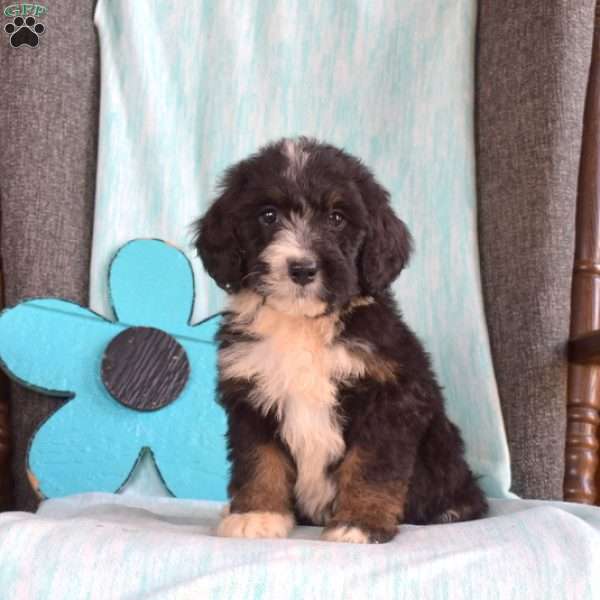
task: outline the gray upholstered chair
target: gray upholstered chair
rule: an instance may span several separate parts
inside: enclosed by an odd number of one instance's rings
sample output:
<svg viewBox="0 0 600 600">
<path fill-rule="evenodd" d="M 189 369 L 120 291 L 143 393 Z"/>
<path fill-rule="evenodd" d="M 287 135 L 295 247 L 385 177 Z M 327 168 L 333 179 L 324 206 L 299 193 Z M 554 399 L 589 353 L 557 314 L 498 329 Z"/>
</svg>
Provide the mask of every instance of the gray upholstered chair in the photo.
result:
<svg viewBox="0 0 600 600">
<path fill-rule="evenodd" d="M 597 178 L 599 95 L 597 68 L 599 45 L 592 58 L 595 2 L 547 0 L 528 2 L 484 0 L 480 4 L 478 46 L 478 128 L 479 232 L 484 294 L 495 367 L 511 453 L 514 492 L 525 497 L 561 499 L 566 468 L 566 499 L 592 503 L 598 500 L 594 480 L 598 462 L 597 424 L 600 406 L 595 385 L 599 367 L 569 365 L 565 354 L 569 336 L 599 329 L 597 280 L 600 272 Z M 54 41 L 36 53 L 10 52 L 0 45 L 2 103 L 0 107 L 0 242 L 4 303 L 10 305 L 27 296 L 56 295 L 86 302 L 93 207 L 98 95 L 98 50 L 92 20 L 93 2 L 56 1 L 49 16 Z M 30 434 L 57 404 L 4 381 L 0 398 L 0 506 L 30 509 L 37 503 L 25 475 L 25 452 Z M 575 347 L 580 359 L 597 356 L 597 344 Z"/>
<path fill-rule="evenodd" d="M 556 0 L 524 3 L 484 1 L 480 3 L 478 57 L 478 131 L 479 229 L 484 294 L 494 362 L 511 454 L 514 491 L 526 497 L 563 497 L 568 500 L 591 503 L 599 500 L 594 484 L 598 461 L 597 428 L 599 399 L 594 381 L 598 374 L 597 366 L 568 364 L 566 350 L 569 337 L 599 329 L 597 291 L 599 260 L 597 170 L 598 142 L 598 46 L 599 24 L 595 1 L 564 2 Z"/>
<path fill-rule="evenodd" d="M 600 343 L 600 28 L 595 0 L 480 0 L 477 53 L 477 117 L 478 229 L 483 292 L 495 371 L 511 455 L 513 491 L 525 498 L 560 499 L 599 504 Z M 353 547 L 316 541 L 318 530 L 290 540 L 220 540 L 210 534 L 222 507 L 195 501 L 109 495 L 108 504 L 94 494 L 90 504 L 77 497 L 44 502 L 38 514 L 6 513 L 1 516 L 0 589 L 27 590 L 17 597 L 65 597 L 122 595 L 124 589 L 149 591 L 153 597 L 268 596 L 268 589 L 312 596 L 343 597 L 346 590 L 368 596 L 374 587 L 387 592 L 377 597 L 416 597 L 434 590 L 455 597 L 586 597 L 597 594 L 599 510 L 573 505 L 490 499 L 491 517 L 477 521 L 410 529 L 385 547 Z M 0 276 L 0 297 L 7 306 L 31 296 L 62 296 L 86 304 L 93 219 L 99 85 L 98 45 L 92 21 L 95 0 L 55 0 L 46 22 L 54 38 L 33 52 L 14 52 L 0 42 Z M 26 473 L 26 453 L 30 436 L 58 402 L 0 379 L 0 509 L 33 510 L 38 502 Z"/>
</svg>

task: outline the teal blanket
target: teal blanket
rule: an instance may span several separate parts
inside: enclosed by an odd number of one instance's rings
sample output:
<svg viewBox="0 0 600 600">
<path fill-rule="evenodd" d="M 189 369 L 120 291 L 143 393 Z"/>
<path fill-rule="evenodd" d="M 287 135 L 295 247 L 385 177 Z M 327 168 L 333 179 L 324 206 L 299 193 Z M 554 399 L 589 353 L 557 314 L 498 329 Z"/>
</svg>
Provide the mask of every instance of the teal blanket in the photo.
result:
<svg viewBox="0 0 600 600">
<path fill-rule="evenodd" d="M 509 459 L 487 335 L 481 291 L 478 253 L 473 131 L 476 0 L 343 0 L 199 0 L 183 4 L 159 0 L 99 0 L 95 16 L 100 38 L 102 78 L 97 194 L 91 273 L 91 308 L 111 317 L 104 278 L 109 260 L 119 246 L 134 237 L 159 237 L 187 250 L 194 263 L 198 292 L 194 321 L 221 309 L 223 297 L 201 268 L 191 249 L 190 224 L 208 207 L 221 170 L 271 139 L 300 134 L 326 139 L 363 158 L 392 194 L 394 207 L 412 230 L 416 244 L 415 259 L 394 287 L 409 322 L 424 340 L 445 389 L 450 417 L 460 425 L 467 444 L 467 457 L 489 496 L 507 497 L 510 484 Z"/>
<path fill-rule="evenodd" d="M 0 514 L 0 598 L 24 600 L 110 600 L 114 599 L 283 600 L 413 600 L 417 599 L 480 600 L 592 600 L 600 596 L 600 509 L 576 505 L 515 500 L 492 500 L 490 517 L 479 521 L 426 527 L 404 526 L 393 543 L 381 545 L 340 544 L 318 541 L 319 528 L 298 528 L 290 540 L 238 540 L 213 537 L 221 506 L 214 502 L 92 494 L 44 502 L 38 514 L 16 513 Z"/>
</svg>

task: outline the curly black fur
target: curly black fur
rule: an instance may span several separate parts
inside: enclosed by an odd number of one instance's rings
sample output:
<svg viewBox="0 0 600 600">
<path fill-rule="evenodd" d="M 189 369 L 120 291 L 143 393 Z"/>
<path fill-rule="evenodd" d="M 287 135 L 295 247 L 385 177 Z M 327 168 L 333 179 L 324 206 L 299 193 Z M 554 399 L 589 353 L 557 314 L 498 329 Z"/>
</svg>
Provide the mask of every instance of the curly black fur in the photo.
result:
<svg viewBox="0 0 600 600">
<path fill-rule="evenodd" d="M 391 211 L 388 193 L 360 161 L 339 149 L 304 137 L 296 141 L 280 140 L 229 169 L 223 178 L 220 195 L 197 225 L 196 246 L 208 273 L 231 294 L 232 303 L 220 333 L 220 368 L 219 399 L 230 417 L 228 435 L 233 512 L 262 511 L 293 512 L 300 521 L 326 524 L 329 528 L 358 527 L 370 541 L 386 541 L 394 536 L 396 521 L 424 524 L 477 518 L 486 512 L 486 501 L 464 459 L 464 447 L 459 431 L 445 414 L 443 397 L 423 346 L 402 319 L 388 287 L 408 262 L 413 244 L 405 224 Z M 322 511 L 303 498 L 299 475 L 301 454 L 282 427 L 291 401 L 304 401 L 284 389 L 279 399 L 263 380 L 279 365 L 294 364 L 292 360 L 264 367 L 236 367 L 232 356 L 248 362 L 254 351 L 268 357 L 269 329 L 255 324 L 268 309 L 273 332 L 279 319 L 293 333 L 299 319 L 311 328 L 321 319 L 323 329 L 322 361 L 332 360 L 331 350 L 352 358 L 356 371 L 341 377 L 333 366 L 329 380 L 335 383 L 335 402 L 330 415 L 332 444 L 337 430 L 343 440 L 343 449 L 324 464 L 323 485 L 333 481 L 336 491 Z M 305 286 L 291 284 L 277 264 L 288 251 L 294 261 L 304 252 L 318 269 L 317 281 Z M 270 448 L 270 458 L 292 473 L 289 486 L 278 487 L 266 501 L 256 489 L 274 485 L 260 470 L 260 450 Z M 289 352 L 301 351 L 290 338 Z M 310 462 L 310 452 L 304 452 L 302 460 Z M 302 434 L 311 435 L 305 423 Z"/>
</svg>

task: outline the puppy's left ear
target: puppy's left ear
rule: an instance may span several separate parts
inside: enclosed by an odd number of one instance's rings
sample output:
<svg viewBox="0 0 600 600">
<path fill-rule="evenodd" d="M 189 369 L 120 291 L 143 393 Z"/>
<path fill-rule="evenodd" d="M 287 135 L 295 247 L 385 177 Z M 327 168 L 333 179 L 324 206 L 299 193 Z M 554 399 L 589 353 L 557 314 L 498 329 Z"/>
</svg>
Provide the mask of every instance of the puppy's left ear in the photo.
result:
<svg viewBox="0 0 600 600">
<path fill-rule="evenodd" d="M 405 224 L 394 214 L 389 201 L 389 193 L 372 178 L 368 177 L 359 187 L 370 216 L 366 235 L 359 261 L 359 271 L 363 293 L 372 294 L 382 291 L 392 283 L 407 264 L 412 252 L 412 237 Z"/>
</svg>

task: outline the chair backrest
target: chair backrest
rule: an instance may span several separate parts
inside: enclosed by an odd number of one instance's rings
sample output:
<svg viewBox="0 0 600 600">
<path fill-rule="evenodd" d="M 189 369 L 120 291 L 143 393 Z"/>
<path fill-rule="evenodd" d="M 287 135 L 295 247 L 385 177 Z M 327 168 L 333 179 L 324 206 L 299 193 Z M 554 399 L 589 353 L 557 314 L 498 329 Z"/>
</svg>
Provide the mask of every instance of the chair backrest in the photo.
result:
<svg viewBox="0 0 600 600">
<path fill-rule="evenodd" d="M 478 94 L 479 231 L 485 301 L 495 366 L 511 452 L 515 491 L 529 497 L 560 497 L 563 472 L 566 372 L 563 349 L 568 330 L 570 302 L 569 288 L 574 230 L 565 224 L 573 223 L 583 104 L 591 46 L 595 0 L 585 0 L 575 13 L 561 3 L 539 0 L 527 4 L 481 0 L 479 8 Z M 587 499 L 596 463 L 596 409 L 587 402 L 571 411 L 573 460 L 568 468 L 579 478 L 573 489 L 582 490 Z M 79 53 L 77 64 L 97 68 L 97 44 L 90 34 L 92 1 L 82 4 L 81 12 L 73 12 L 70 1 L 56 0 L 49 15 L 49 27 L 70 29 L 64 39 Z M 9 475 L 7 393 L 0 390 L 0 487 L 6 492 Z M 12 60 L 29 60 L 43 71 L 45 54 L 69 51 L 55 46 L 10 55 Z M 19 507 L 25 507 L 23 456 L 13 458 L 19 478 Z M 510 234 L 518 224 L 526 234 L 540 227 L 552 233 L 531 244 L 527 235 Z M 89 112 L 91 87 L 77 78 L 84 110 Z M 80 146 L 64 139 L 58 154 L 80 156 Z M 58 186 L 62 194 L 73 194 L 64 172 Z M 11 303 L 19 298 L 20 282 L 12 279 Z M 88 184 L 93 162 L 88 156 L 85 174 L 76 175 Z M 94 127 L 82 127 L 78 135 L 95 140 Z M 17 237 L 24 234 L 13 217 L 8 225 Z M 0 118 L 7 119 L 9 102 L 0 107 Z M 0 166 L 14 177 L 13 163 Z M 34 170 L 41 173 L 47 161 L 38 161 Z M 58 215 L 66 205 L 55 201 L 54 208 Z M 32 259 L 43 250 L 31 247 Z M 511 248 L 508 258 L 501 248 Z M 20 427 L 13 435 L 23 437 Z M 34 139 L 43 148 L 42 137 Z M 541 215 L 539 225 L 533 215 Z M 0 249 L 8 242 L 0 239 Z M 29 157 L 29 170 L 35 157 Z M 586 399 L 593 390 L 588 386 Z"/>
<path fill-rule="evenodd" d="M 567 364 L 565 350 L 569 332 L 576 204 L 584 105 L 592 47 L 595 0 L 580 2 L 577 12 L 565 3 L 540 0 L 529 2 L 482 0 L 479 6 L 478 83 L 478 140 L 479 230 L 483 284 L 494 365 L 509 442 L 515 492 L 526 497 L 562 499 L 563 489 L 566 416 Z"/>
</svg>

